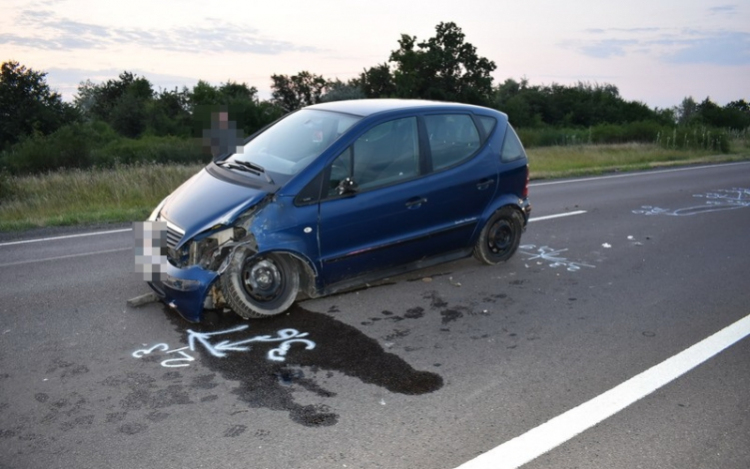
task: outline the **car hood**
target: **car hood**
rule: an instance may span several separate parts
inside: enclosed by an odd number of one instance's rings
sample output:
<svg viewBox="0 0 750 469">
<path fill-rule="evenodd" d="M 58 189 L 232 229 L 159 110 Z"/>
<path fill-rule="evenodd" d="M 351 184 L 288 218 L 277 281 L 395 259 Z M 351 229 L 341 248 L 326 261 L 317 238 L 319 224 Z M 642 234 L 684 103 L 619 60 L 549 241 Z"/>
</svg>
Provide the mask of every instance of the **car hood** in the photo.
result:
<svg viewBox="0 0 750 469">
<path fill-rule="evenodd" d="M 232 183 L 215 177 L 204 169 L 184 183 L 169 196 L 160 212 L 160 216 L 185 231 L 184 235 L 177 247 L 183 245 L 186 241 L 216 225 L 227 225 L 232 223 L 239 215 L 265 198 L 271 192 L 264 190 Z"/>
</svg>

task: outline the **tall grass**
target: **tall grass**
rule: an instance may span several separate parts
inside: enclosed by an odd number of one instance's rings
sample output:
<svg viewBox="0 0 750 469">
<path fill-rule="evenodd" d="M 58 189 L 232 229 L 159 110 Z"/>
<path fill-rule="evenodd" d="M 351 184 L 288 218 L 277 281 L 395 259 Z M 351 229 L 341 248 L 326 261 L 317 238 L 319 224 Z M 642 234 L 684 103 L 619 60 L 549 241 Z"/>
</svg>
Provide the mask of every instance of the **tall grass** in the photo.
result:
<svg viewBox="0 0 750 469">
<path fill-rule="evenodd" d="M 203 165 L 168 165 L 147 163 L 126 166 L 119 164 L 107 169 L 72 169 L 25 176 L 15 176 L 5 173 L 0 175 L 0 230 L 5 231 L 41 226 L 143 220 L 160 200 L 201 169 Z"/>
<path fill-rule="evenodd" d="M 619 125 L 611 124 L 601 124 L 587 128 L 560 128 L 556 127 L 524 128 L 518 129 L 519 136 L 527 148 L 590 144 L 615 144 L 632 143 L 653 144 L 666 149 L 677 150 L 707 150 L 719 153 L 729 153 L 731 149 L 731 142 L 745 135 L 747 131 L 739 132 L 730 130 L 710 128 L 703 126 L 678 127 L 672 126 L 666 126 L 652 122 L 633 122 Z"/>
</svg>

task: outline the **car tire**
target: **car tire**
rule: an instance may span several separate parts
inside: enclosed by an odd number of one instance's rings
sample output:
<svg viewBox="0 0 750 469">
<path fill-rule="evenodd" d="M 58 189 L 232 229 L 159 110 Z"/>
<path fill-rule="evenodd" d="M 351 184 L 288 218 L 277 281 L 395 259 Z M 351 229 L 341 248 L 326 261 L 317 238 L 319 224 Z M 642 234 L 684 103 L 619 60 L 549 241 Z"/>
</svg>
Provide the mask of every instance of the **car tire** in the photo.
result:
<svg viewBox="0 0 750 469">
<path fill-rule="evenodd" d="M 485 264 L 493 265 L 509 260 L 518 248 L 523 228 L 523 219 L 519 210 L 510 206 L 505 206 L 495 212 L 490 218 L 482 230 L 474 248 L 474 257 Z"/>
<path fill-rule="evenodd" d="M 267 254 L 257 255 L 251 251 L 244 249 L 236 251 L 220 280 L 223 294 L 228 304 L 233 311 L 244 318 L 263 318 L 277 315 L 287 310 L 296 299 L 300 286 L 299 274 L 295 267 L 294 261 L 288 256 L 276 254 Z"/>
</svg>

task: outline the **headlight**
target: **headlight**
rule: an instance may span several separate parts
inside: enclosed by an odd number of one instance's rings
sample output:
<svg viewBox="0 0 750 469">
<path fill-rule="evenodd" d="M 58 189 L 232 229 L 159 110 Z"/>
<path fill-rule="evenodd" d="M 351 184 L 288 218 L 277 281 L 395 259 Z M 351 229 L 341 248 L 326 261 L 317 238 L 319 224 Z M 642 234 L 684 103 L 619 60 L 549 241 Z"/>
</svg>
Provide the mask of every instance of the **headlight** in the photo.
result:
<svg viewBox="0 0 750 469">
<path fill-rule="evenodd" d="M 148 221 L 156 221 L 162 209 L 169 198 L 169 196 L 167 196 L 159 203 L 148 218 Z"/>
<path fill-rule="evenodd" d="M 198 265 L 205 269 L 209 269 L 214 260 L 220 256 L 221 252 L 221 246 L 233 240 L 235 230 L 234 226 L 214 233 L 209 236 L 198 241 L 194 241 L 190 242 L 188 264 L 189 266 Z"/>
</svg>

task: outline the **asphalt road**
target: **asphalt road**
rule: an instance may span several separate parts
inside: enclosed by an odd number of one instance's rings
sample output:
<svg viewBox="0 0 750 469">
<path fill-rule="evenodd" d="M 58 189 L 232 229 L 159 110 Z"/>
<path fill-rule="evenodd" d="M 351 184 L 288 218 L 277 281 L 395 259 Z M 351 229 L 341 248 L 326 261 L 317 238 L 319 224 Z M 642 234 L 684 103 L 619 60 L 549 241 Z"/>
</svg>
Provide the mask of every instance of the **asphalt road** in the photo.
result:
<svg viewBox="0 0 750 469">
<path fill-rule="evenodd" d="M 750 164 L 744 163 L 532 184 L 533 215 L 517 255 L 504 265 L 487 267 L 468 259 L 399 277 L 368 289 L 301 303 L 287 315 L 268 321 L 242 321 L 228 313 L 210 325 L 190 325 L 156 302 L 134 310 L 125 301 L 148 291 L 133 271 L 132 233 L 120 226 L 107 234 L 21 243 L 19 238 L 0 240 L 0 468 L 420 468 L 439 469 L 497 467 L 512 460 L 527 462 L 525 468 L 750 468 L 750 331 L 742 325 L 735 340 L 632 400 L 606 399 L 604 406 L 623 407 L 599 418 L 589 404 L 611 391 L 750 315 Z M 506 443 L 529 434 L 534 442 L 547 441 L 534 432 L 556 417 L 573 415 L 574 419 L 551 432 L 547 449 Z M 76 229 L 26 235 L 33 238 L 75 235 Z M 670 374 L 657 367 L 649 379 L 658 380 Z"/>
</svg>

